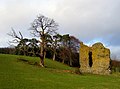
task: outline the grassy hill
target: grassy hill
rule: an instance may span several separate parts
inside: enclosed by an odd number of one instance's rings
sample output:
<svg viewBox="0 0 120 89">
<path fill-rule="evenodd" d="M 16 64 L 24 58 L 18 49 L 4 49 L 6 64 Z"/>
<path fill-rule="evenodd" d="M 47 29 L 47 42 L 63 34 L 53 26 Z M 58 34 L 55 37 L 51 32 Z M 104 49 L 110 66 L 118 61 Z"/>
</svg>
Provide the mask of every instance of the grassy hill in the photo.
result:
<svg viewBox="0 0 120 89">
<path fill-rule="evenodd" d="M 47 59 L 46 58 L 45 65 L 47 67 L 43 68 L 36 66 L 36 63 L 39 62 L 39 58 L 35 57 L 28 57 L 22 56 L 10 55 L 0 54 L 0 89 L 120 89 L 120 74 L 113 74 L 108 76 L 98 75 L 92 75 L 88 74 L 84 75 L 78 75 L 72 72 L 73 70 L 74 72 L 75 68 L 72 68 L 66 65 Z M 24 59 L 25 62 L 23 62 L 17 59 Z"/>
</svg>

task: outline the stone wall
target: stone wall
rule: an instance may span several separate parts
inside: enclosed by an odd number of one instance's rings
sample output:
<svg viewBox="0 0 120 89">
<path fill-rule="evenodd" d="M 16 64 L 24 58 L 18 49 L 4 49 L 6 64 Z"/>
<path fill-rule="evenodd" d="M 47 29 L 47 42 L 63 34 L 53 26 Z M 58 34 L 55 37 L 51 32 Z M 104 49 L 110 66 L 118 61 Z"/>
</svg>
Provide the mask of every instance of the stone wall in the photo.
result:
<svg viewBox="0 0 120 89">
<path fill-rule="evenodd" d="M 89 47 L 86 45 L 84 45 L 81 41 L 80 46 L 80 70 L 82 73 L 86 73 L 101 74 L 110 74 L 110 50 L 104 47 L 102 43 L 97 43 L 93 45 L 91 46 L 93 47 Z"/>
</svg>

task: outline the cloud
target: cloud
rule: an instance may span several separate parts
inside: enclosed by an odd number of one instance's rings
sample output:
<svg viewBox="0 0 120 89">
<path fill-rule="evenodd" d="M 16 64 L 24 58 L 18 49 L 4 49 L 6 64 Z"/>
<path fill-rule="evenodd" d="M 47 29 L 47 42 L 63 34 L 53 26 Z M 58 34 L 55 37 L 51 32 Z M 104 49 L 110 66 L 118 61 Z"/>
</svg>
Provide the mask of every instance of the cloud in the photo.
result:
<svg viewBox="0 0 120 89">
<path fill-rule="evenodd" d="M 119 27 L 120 20 L 118 20 L 119 18 L 120 13 L 118 12 L 119 10 L 119 1 L 109 0 L 92 0 L 88 1 L 84 0 L 71 0 L 70 2 L 67 0 L 63 1 L 60 6 L 57 10 L 59 12 L 57 13 L 59 18 L 59 23 L 60 21 L 63 27 L 62 28 L 68 32 L 75 35 L 84 41 L 87 42 L 94 39 L 95 38 L 107 38 L 112 35 L 118 33 L 119 31 L 120 25 Z"/>
<path fill-rule="evenodd" d="M 112 50 L 111 53 L 111 58 L 116 60 L 116 59 L 120 61 L 120 54 L 119 56 L 120 52 L 120 46 L 110 46 L 108 47 Z"/>
</svg>

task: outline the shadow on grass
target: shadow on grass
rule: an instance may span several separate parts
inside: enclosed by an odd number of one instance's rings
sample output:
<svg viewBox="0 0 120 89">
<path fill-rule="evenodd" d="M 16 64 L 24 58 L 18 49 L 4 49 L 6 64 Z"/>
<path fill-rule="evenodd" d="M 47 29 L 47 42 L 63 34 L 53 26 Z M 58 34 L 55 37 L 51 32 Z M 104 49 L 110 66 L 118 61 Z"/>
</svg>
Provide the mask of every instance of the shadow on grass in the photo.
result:
<svg viewBox="0 0 120 89">
<path fill-rule="evenodd" d="M 43 67 L 53 72 L 62 73 L 68 73 L 73 74 L 82 75 L 82 74 L 79 69 L 80 68 L 75 68 L 75 70 L 62 70 L 55 68 L 53 68 L 49 66 L 47 66 Z M 43 68 L 39 65 L 39 63 L 34 61 L 30 61 L 26 59 L 22 58 L 17 58 L 17 61 L 20 62 L 26 63 L 30 65 L 34 65 L 35 66 Z"/>
</svg>

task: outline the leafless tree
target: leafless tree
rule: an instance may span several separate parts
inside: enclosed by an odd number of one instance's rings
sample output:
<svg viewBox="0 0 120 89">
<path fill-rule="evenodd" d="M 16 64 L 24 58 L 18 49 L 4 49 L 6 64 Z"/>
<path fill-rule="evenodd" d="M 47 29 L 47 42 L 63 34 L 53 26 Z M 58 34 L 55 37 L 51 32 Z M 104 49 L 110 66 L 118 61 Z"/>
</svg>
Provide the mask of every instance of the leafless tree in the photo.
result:
<svg viewBox="0 0 120 89">
<path fill-rule="evenodd" d="M 31 33 L 35 36 L 40 38 L 40 60 L 41 58 L 40 62 L 40 66 L 43 67 L 44 67 L 44 60 L 46 51 L 47 37 L 48 35 L 52 35 L 51 34 L 56 32 L 58 25 L 54 20 L 49 18 L 42 15 L 41 15 L 37 16 L 37 17 L 33 22 L 31 25 L 30 31 L 31 30 L 33 31 Z"/>
<path fill-rule="evenodd" d="M 28 42 L 28 39 L 23 37 L 22 33 L 19 31 L 19 35 L 17 34 L 13 28 L 12 27 L 12 31 L 9 33 L 7 34 L 12 37 L 13 37 L 13 40 L 8 42 L 11 44 L 11 43 L 18 44 L 17 47 L 20 51 L 22 51 L 25 56 L 26 54 L 28 51 L 27 52 L 27 47 L 26 43 Z"/>
<path fill-rule="evenodd" d="M 19 43 L 23 38 L 23 36 L 21 32 L 19 30 L 19 35 L 17 35 L 17 34 L 13 28 L 10 28 L 13 30 L 11 32 L 7 33 L 8 35 L 14 38 L 12 41 L 8 41 L 11 43 Z"/>
</svg>

